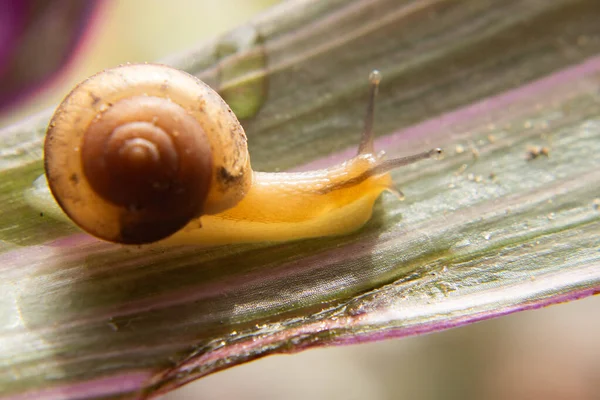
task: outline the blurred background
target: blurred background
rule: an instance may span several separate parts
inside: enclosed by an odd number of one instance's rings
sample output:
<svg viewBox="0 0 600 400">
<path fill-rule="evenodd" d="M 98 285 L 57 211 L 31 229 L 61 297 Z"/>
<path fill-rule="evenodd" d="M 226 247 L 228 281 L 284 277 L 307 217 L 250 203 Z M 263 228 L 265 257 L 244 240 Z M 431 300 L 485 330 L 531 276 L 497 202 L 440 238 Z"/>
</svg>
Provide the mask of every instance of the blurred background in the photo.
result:
<svg viewBox="0 0 600 400">
<path fill-rule="evenodd" d="M 600 320 L 597 316 L 600 298 L 596 297 L 539 310 L 524 312 L 430 335 L 346 347 L 310 350 L 299 354 L 272 356 L 212 375 L 188 385 L 164 397 L 169 400 L 186 399 L 465 399 L 600 399 Z M 189 48 L 209 37 L 223 33 L 277 2 L 273 0 L 230 0 L 210 1 L 188 0 L 106 0 L 95 2 L 80 2 L 88 5 L 72 11 L 88 17 L 84 25 L 64 28 L 80 29 L 79 42 L 58 44 L 65 54 L 53 53 L 36 60 L 24 52 L 22 63 L 49 66 L 52 56 L 57 69 L 48 68 L 39 72 L 40 89 L 12 86 L 19 82 L 23 70 L 14 66 L 0 65 L 2 91 L 17 99 L 0 108 L 0 127 L 56 104 L 74 84 L 99 70 L 126 62 L 154 61 Z M 10 33 L 25 29 L 27 21 L 11 26 L 5 18 L 11 13 L 17 16 L 23 12 L 20 1 L 0 0 L 4 5 L 0 20 L 0 61 L 19 51 L 25 52 L 23 45 L 18 48 L 9 46 Z M 57 8 L 64 2 L 57 0 L 53 2 L 34 1 L 41 10 L 50 3 Z M 59 67 L 64 60 L 66 67 Z"/>
<path fill-rule="evenodd" d="M 75 84 L 100 70 L 128 62 L 151 62 L 188 49 L 209 37 L 223 33 L 244 22 L 260 11 L 279 2 L 275 0 L 222 0 L 218 1 L 198 0 L 93 0 L 85 1 L 57 0 L 53 1 L 19 0 L 0 0 L 0 95 L 7 92 L 12 96 L 3 103 L 0 96 L 0 128 L 25 116 L 57 104 Z M 69 40 L 76 31 L 77 42 Z M 59 12 L 65 15 L 62 19 L 55 16 Z M 35 83 L 28 87 L 26 81 Z M 53 37 L 46 39 L 50 32 Z"/>
<path fill-rule="evenodd" d="M 585 400 L 600 399 L 600 321 L 597 317 L 600 298 L 595 297 L 533 311 L 528 311 L 428 335 L 343 347 L 310 350 L 297 354 L 271 356 L 205 377 L 166 396 L 168 400 L 195 399 L 275 399 L 298 400 L 312 399 L 431 400 Z"/>
</svg>

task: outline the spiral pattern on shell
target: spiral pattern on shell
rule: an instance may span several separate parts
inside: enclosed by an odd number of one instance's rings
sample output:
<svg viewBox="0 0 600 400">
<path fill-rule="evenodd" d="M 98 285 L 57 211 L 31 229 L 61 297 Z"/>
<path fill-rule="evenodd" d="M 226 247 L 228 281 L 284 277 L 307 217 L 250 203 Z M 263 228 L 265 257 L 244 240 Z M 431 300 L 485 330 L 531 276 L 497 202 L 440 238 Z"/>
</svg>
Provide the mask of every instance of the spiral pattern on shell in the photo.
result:
<svg viewBox="0 0 600 400">
<path fill-rule="evenodd" d="M 230 109 L 217 94 L 205 84 L 184 72 L 160 65 L 128 65 L 104 71 L 83 82 L 68 95 L 57 110 L 48 128 L 45 146 L 46 175 L 53 195 L 72 220 L 89 233 L 108 241 L 130 244 L 150 243 L 165 238 L 183 228 L 190 220 L 208 212 L 212 213 L 239 202 L 251 181 L 251 173 L 244 132 Z M 223 171 L 229 179 L 224 183 Z M 238 186 L 232 185 L 231 176 Z"/>
</svg>

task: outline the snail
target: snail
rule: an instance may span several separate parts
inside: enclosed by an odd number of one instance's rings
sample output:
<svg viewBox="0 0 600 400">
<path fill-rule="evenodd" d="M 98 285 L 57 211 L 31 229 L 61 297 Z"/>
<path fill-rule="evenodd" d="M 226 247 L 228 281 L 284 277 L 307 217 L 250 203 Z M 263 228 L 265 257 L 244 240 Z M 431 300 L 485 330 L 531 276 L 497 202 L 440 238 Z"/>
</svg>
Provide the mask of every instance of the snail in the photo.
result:
<svg viewBox="0 0 600 400">
<path fill-rule="evenodd" d="M 394 190 L 390 170 L 439 154 L 441 150 L 435 149 L 406 157 L 387 160 L 373 149 L 374 101 L 381 77 L 378 71 L 370 73 L 370 92 L 365 127 L 357 155 L 343 163 L 324 169 L 307 172 L 256 172 L 251 169 L 245 132 L 233 112 L 220 96 L 202 81 L 180 70 L 157 64 L 129 64 L 103 71 L 85 80 L 70 92 L 56 110 L 48 126 L 44 147 L 46 180 L 53 197 L 67 216 L 84 231 L 106 241 L 127 244 L 163 243 L 212 245 L 243 242 L 278 241 L 346 234 L 357 230 L 370 219 L 374 202 L 384 190 Z"/>
</svg>

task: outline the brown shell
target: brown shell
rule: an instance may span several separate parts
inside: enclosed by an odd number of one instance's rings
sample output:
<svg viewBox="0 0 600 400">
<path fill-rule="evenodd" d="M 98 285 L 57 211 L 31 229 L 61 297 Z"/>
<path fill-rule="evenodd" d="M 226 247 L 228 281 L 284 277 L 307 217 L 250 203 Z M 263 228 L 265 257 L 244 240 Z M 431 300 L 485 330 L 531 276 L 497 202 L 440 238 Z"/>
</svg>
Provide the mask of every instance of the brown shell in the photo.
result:
<svg viewBox="0 0 600 400">
<path fill-rule="evenodd" d="M 45 162 L 46 174 L 52 193 L 66 214 L 84 230 L 105 240 L 122 243 L 149 243 L 169 236 L 200 215 L 218 213 L 237 204 L 243 197 L 251 184 L 252 176 L 245 134 L 235 115 L 217 93 L 198 79 L 184 72 L 162 65 L 143 64 L 122 66 L 100 72 L 81 83 L 67 96 L 55 112 L 48 128 L 45 145 Z"/>
</svg>

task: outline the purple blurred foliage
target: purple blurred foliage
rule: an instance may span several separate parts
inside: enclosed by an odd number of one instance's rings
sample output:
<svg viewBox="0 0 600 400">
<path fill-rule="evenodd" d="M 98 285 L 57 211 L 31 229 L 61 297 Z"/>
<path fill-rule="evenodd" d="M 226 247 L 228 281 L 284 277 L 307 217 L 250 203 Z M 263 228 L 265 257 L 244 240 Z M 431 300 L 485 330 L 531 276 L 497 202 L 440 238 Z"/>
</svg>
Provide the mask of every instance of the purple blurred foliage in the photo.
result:
<svg viewBox="0 0 600 400">
<path fill-rule="evenodd" d="M 91 29 L 100 6 L 106 0 L 0 0 L 0 113 L 5 112 L 45 85 L 68 65 Z"/>
</svg>

